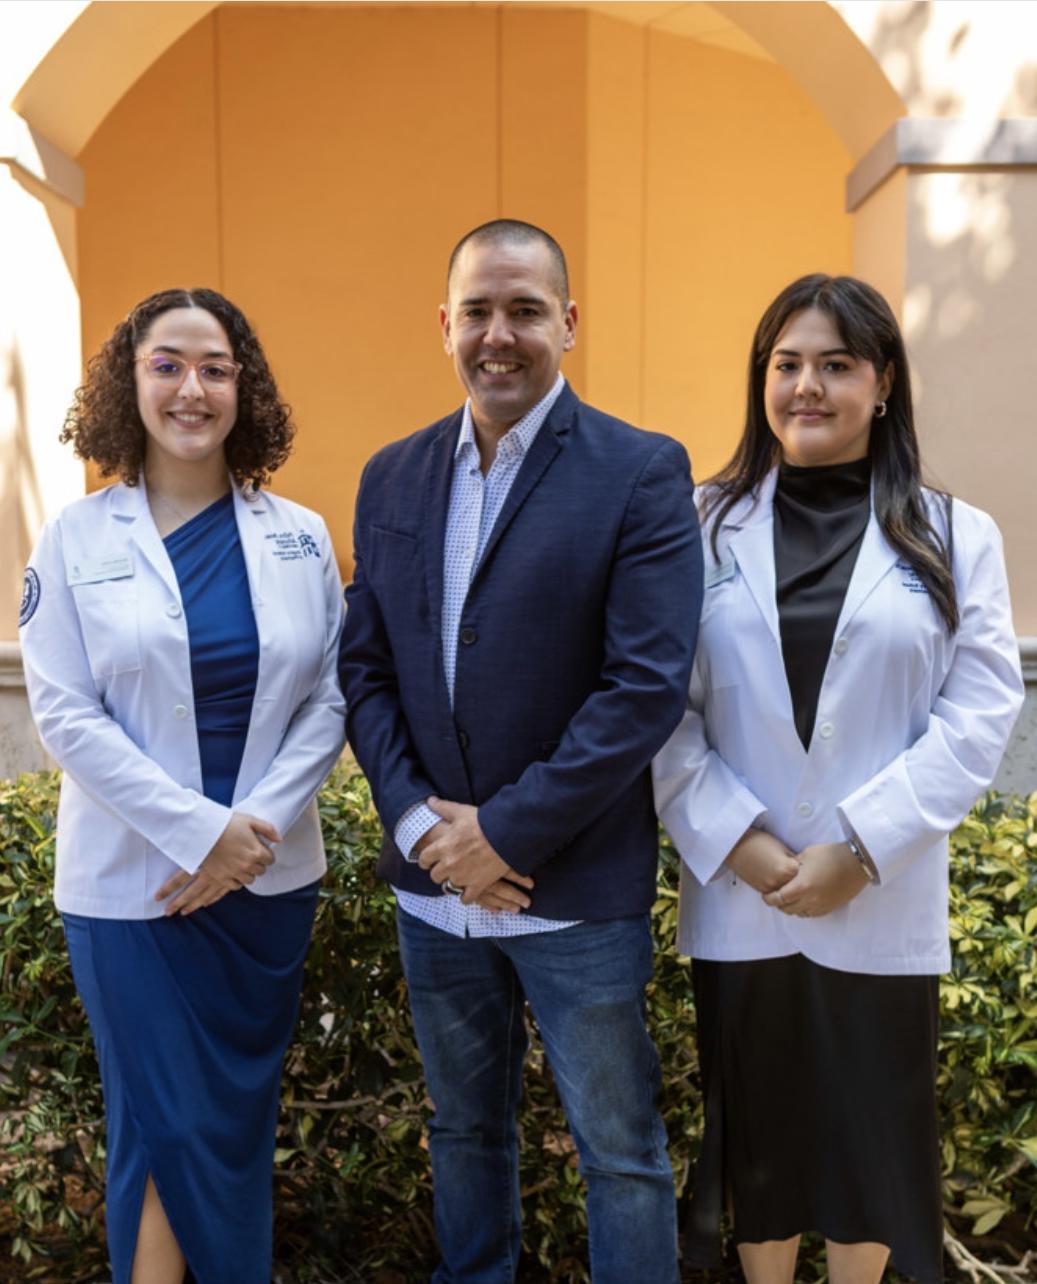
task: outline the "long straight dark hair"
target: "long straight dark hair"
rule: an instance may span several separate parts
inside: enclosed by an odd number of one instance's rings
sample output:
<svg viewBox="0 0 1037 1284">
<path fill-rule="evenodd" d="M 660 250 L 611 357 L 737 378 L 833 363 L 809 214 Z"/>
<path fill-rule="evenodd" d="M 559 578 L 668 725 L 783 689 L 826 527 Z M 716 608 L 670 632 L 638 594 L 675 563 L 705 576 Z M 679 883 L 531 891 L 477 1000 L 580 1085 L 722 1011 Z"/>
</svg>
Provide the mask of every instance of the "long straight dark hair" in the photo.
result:
<svg viewBox="0 0 1037 1284">
<path fill-rule="evenodd" d="M 922 489 L 920 457 L 913 416 L 909 370 L 900 329 L 889 305 L 877 290 L 854 277 L 813 274 L 799 278 L 784 289 L 764 312 L 755 332 L 749 361 L 746 421 L 741 439 L 730 462 L 706 484 L 710 487 L 702 517 L 715 516 L 711 543 L 716 556 L 719 526 L 734 504 L 755 489 L 781 458 L 781 447 L 766 419 L 764 392 L 766 373 L 774 345 L 794 313 L 817 308 L 832 321 L 845 347 L 858 360 L 868 360 L 880 376 L 891 363 L 894 379 L 887 400 L 887 414 L 872 421 L 869 445 L 876 519 L 890 544 L 911 564 L 928 591 L 949 632 L 957 630 L 959 613 L 951 567 L 950 496 L 943 494 L 947 535 L 940 534 L 930 521 Z"/>
</svg>

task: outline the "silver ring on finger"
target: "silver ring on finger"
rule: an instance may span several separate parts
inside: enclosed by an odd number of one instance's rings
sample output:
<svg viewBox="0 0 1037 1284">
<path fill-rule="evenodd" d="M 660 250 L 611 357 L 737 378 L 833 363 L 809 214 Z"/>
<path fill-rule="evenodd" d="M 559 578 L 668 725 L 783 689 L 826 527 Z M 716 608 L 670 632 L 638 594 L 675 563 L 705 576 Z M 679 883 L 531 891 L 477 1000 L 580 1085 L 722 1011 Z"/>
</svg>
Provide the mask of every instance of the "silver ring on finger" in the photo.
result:
<svg viewBox="0 0 1037 1284">
<path fill-rule="evenodd" d="M 455 885 L 448 877 L 442 884 L 442 888 L 445 893 L 455 896 L 462 896 L 464 889 Z"/>
</svg>

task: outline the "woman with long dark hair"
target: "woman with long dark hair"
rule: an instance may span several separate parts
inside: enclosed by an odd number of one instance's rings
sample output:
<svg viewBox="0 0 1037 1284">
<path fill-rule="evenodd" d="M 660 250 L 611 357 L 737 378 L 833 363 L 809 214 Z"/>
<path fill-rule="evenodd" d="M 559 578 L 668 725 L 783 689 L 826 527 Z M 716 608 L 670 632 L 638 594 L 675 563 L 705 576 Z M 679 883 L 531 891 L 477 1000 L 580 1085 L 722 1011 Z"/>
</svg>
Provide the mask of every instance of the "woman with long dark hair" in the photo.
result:
<svg viewBox="0 0 1037 1284">
<path fill-rule="evenodd" d="M 72 504 L 44 528 L 26 572 L 20 624 L 28 693 L 41 738 L 64 771 L 58 815 L 55 900 L 64 920 L 72 967 L 97 1046 L 107 1113 L 107 1235 L 116 1284 L 270 1284 L 272 1162 L 282 1060 L 294 1023 L 324 854 L 314 796 L 344 743 L 344 711 L 335 671 L 342 608 L 338 571 L 324 524 L 317 515 L 262 488 L 290 451 L 294 429 L 257 337 L 241 311 L 216 291 L 174 289 L 149 296 L 124 319 L 91 362 L 62 436 L 116 483 Z"/>
<path fill-rule="evenodd" d="M 999 533 L 987 514 L 922 485 L 906 355 L 896 319 L 879 292 L 854 278 L 811 275 L 791 283 L 764 312 L 752 343 L 745 431 L 732 460 L 702 491 L 707 591 L 686 715 L 653 768 L 658 810 L 682 857 L 680 948 L 691 956 L 707 1117 L 686 1240 L 688 1260 L 705 1266 L 716 1258 L 725 1208 L 749 1284 L 792 1284 L 801 1232 L 825 1235 L 831 1284 L 878 1284 L 887 1261 L 926 1284 L 942 1280 L 942 1218 L 935 1090 L 939 974 L 950 966 L 947 926 L 948 834 L 992 778 L 1023 699 Z"/>
</svg>

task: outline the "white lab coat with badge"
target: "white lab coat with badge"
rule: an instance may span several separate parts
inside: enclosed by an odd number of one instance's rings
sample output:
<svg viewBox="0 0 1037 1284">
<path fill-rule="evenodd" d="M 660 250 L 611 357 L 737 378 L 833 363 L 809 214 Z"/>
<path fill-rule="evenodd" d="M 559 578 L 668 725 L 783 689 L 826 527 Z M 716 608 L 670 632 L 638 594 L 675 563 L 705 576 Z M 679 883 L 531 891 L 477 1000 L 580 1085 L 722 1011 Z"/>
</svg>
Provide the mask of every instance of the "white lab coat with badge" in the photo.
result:
<svg viewBox="0 0 1037 1284">
<path fill-rule="evenodd" d="M 247 889 L 263 896 L 293 890 L 317 879 L 326 865 L 314 796 L 344 744 L 344 706 L 335 672 L 343 606 L 338 571 L 324 523 L 316 514 L 278 495 L 234 489 L 234 509 L 249 581 L 259 644 L 259 664 L 253 708 L 231 809 L 203 796 L 186 619 L 174 569 L 152 519 L 143 482 L 135 488 L 119 483 L 71 504 L 43 529 L 26 573 L 21 639 L 28 694 L 41 739 L 63 770 L 58 816 L 55 900 L 61 911 L 102 918 L 145 919 L 164 913 L 154 894 L 178 870 L 195 872 L 237 810 L 272 822 L 282 835 L 272 866 Z"/>
<path fill-rule="evenodd" d="M 934 974 L 948 969 L 948 835 L 992 780 L 1024 695 L 1012 621 L 1000 535 L 990 516 L 958 500 L 953 500 L 953 570 L 960 615 L 958 631 L 950 636 L 916 573 L 889 544 L 871 514 L 841 611 L 820 693 L 809 752 L 797 736 L 781 647 L 776 597 L 772 505 L 776 470 L 723 519 L 715 558 L 705 527 L 706 590 L 686 715 L 653 764 L 658 813 L 682 857 L 679 948 L 696 958 L 725 961 L 767 959 L 799 953 L 828 968 L 875 974 Z M 735 877 L 722 863 L 743 833 L 753 825 L 770 832 L 796 852 L 811 844 L 839 842 L 854 833 L 874 860 L 880 880 L 835 912 L 819 917 L 794 917 L 766 905 L 759 893 Z M 930 494 L 931 517 L 940 529 L 944 503 Z"/>
</svg>

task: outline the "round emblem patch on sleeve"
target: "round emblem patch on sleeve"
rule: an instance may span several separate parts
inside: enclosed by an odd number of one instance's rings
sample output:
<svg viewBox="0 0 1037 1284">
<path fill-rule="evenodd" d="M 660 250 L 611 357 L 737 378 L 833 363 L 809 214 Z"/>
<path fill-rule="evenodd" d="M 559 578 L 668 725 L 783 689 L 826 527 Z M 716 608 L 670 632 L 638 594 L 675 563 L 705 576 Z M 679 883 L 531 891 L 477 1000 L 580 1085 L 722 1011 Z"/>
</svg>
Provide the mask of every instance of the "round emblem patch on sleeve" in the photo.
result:
<svg viewBox="0 0 1037 1284">
<path fill-rule="evenodd" d="M 20 606 L 19 617 L 19 627 L 23 627 L 30 621 L 38 606 L 41 594 L 40 580 L 34 568 L 29 567 L 25 569 L 23 589 Z"/>
</svg>

